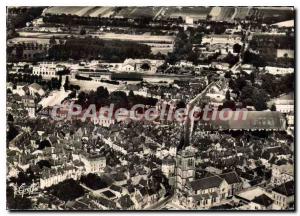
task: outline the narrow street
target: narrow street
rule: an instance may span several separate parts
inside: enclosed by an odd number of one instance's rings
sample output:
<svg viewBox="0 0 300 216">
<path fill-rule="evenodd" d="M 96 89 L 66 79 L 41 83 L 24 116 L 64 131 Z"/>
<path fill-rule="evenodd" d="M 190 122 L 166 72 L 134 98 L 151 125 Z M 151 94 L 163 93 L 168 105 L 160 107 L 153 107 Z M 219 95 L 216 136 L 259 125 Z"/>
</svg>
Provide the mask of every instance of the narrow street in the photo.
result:
<svg viewBox="0 0 300 216">
<path fill-rule="evenodd" d="M 173 196 L 174 195 L 169 195 L 171 196 L 168 196 L 159 201 L 153 205 L 146 208 L 143 210 L 160 210 L 166 206 L 171 200 L 172 202 Z"/>
</svg>

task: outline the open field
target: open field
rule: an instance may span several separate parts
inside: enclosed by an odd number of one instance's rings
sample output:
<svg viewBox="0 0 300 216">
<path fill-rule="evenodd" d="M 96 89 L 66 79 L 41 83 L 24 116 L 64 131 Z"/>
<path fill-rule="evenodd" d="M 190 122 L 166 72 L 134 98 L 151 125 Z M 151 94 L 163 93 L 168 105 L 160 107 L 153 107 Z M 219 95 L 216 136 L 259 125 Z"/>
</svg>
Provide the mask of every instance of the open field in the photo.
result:
<svg viewBox="0 0 300 216">
<path fill-rule="evenodd" d="M 210 13 L 211 17 L 212 20 L 217 21 L 232 21 L 234 17 L 235 11 L 236 9 L 233 7 L 214 7 L 211 11 Z"/>
<path fill-rule="evenodd" d="M 234 19 L 242 19 L 240 20 L 244 19 L 249 15 L 250 7 L 240 7 L 236 8 L 236 13 L 234 17 Z"/>
<path fill-rule="evenodd" d="M 270 24 L 293 19 L 294 12 L 292 7 L 229 7 L 205 7 L 201 6 L 195 7 L 98 7 L 79 7 L 56 6 L 45 9 L 44 14 L 66 14 L 90 17 L 116 17 L 131 18 L 148 17 L 153 19 L 176 18 L 181 17 L 184 19 L 188 16 L 193 18 L 196 20 L 206 19 L 209 14 L 212 20 L 217 21 L 232 21 L 235 19 L 244 19 L 247 17 L 251 17 L 261 19 L 265 22 Z"/>
<path fill-rule="evenodd" d="M 211 7 L 123 7 L 117 10 L 116 11 L 116 7 L 66 7 L 56 6 L 54 7 L 50 7 L 45 10 L 44 14 L 68 14 L 80 16 L 101 17 L 108 17 L 112 14 L 114 17 L 135 18 L 142 17 L 159 18 L 157 17 L 164 18 L 176 18 L 180 17 L 185 18 L 187 15 L 196 19 L 205 19 L 211 10 Z"/>
<path fill-rule="evenodd" d="M 173 18 L 178 18 L 180 15 L 183 19 L 187 16 L 191 17 L 195 19 L 206 19 L 212 8 L 210 7 L 167 7 L 163 15 L 168 18 L 168 17 Z"/>
<path fill-rule="evenodd" d="M 49 13 L 50 14 L 67 14 L 81 16 L 100 17 L 108 17 L 113 14 L 114 10 L 114 7 L 81 7 L 77 6 L 73 7 L 63 6 L 53 6 L 55 7 L 50 7 L 45 10 L 44 13 L 45 14 Z"/>
<path fill-rule="evenodd" d="M 263 7 L 259 7 L 257 8 L 252 8 L 250 11 L 250 15 L 254 15 L 258 18 L 262 19 L 264 23 L 273 24 L 279 22 L 290 20 L 294 19 L 294 11 L 292 7 L 279 7 L 275 8 Z"/>
<path fill-rule="evenodd" d="M 124 7 L 114 16 L 119 17 L 129 18 L 144 17 L 149 17 L 153 18 L 157 16 L 161 11 L 163 7 Z"/>
</svg>

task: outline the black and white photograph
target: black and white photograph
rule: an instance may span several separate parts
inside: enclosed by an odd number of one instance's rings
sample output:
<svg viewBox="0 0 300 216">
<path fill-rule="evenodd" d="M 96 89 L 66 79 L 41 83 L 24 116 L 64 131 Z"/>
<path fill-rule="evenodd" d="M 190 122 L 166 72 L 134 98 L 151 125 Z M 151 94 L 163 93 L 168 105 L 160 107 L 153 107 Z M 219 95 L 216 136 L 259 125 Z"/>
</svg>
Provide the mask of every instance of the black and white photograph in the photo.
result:
<svg viewBox="0 0 300 216">
<path fill-rule="evenodd" d="M 296 90 L 296 8 L 291 6 L 103 6 L 96 6 L 49 6 L 6 6 L 6 18 L 5 59 L 5 91 L 4 101 L 6 120 L 1 119 L 6 128 L 5 157 L 6 163 L 1 165 L 6 174 L 6 211 L 13 211 L 173 211 L 204 211 L 220 213 L 226 211 L 296 211 L 296 205 L 296 118 L 295 102 Z"/>
</svg>

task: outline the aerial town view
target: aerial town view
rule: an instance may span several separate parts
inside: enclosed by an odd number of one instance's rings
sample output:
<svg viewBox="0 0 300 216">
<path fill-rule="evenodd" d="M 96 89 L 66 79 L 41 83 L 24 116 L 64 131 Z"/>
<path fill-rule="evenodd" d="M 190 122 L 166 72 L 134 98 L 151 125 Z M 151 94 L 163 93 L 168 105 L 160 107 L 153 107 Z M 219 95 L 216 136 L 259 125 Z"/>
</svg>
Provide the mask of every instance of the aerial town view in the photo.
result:
<svg viewBox="0 0 300 216">
<path fill-rule="evenodd" d="M 11 6 L 6 9 L 6 209 L 11 210 L 152 210 L 260 211 L 265 210 L 295 211 L 295 206 L 294 98 L 295 92 L 295 7 L 216 7 L 175 7 L 61 6 L 43 7 Z"/>
</svg>

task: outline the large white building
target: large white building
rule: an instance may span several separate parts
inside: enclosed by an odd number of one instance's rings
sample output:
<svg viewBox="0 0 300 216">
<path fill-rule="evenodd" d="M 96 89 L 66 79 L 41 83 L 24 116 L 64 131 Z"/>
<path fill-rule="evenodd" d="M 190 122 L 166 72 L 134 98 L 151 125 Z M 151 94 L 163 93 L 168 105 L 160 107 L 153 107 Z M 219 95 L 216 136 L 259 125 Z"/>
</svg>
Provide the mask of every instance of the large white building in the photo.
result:
<svg viewBox="0 0 300 216">
<path fill-rule="evenodd" d="M 291 93 L 282 95 L 279 97 L 271 101 L 270 104 L 274 104 L 276 108 L 276 111 L 278 111 L 282 113 L 290 113 L 294 112 L 294 94 L 292 91 Z"/>
<path fill-rule="evenodd" d="M 62 65 L 58 65 L 52 62 L 52 63 L 47 62 L 43 62 L 36 66 L 33 66 L 33 74 L 38 76 L 40 75 L 44 77 L 56 77 L 58 71 L 61 71 L 65 69 L 65 66 Z"/>
<path fill-rule="evenodd" d="M 164 62 L 164 60 L 160 60 L 144 59 L 133 59 L 129 58 L 124 61 L 122 65 L 119 69 L 119 71 L 134 72 L 132 71 L 141 72 L 155 73 L 158 67 L 162 65 Z"/>
<path fill-rule="evenodd" d="M 42 173 L 42 177 L 40 179 L 40 188 L 42 189 L 50 187 L 55 184 L 57 184 L 67 179 L 73 178 L 72 179 L 76 180 L 80 177 L 81 173 L 82 172 L 74 167 L 66 167 L 60 168 L 62 167 L 55 169 L 50 169 L 46 170 Z"/>
<path fill-rule="evenodd" d="M 265 69 L 265 71 L 271 74 L 276 75 L 282 75 L 294 73 L 294 68 L 284 68 L 278 67 L 266 66 Z"/>
<path fill-rule="evenodd" d="M 290 181 L 275 187 L 272 191 L 272 195 L 274 200 L 274 204 L 276 204 L 281 209 L 288 209 L 293 207 L 294 206 L 294 202 L 295 188 L 294 181 Z"/>
<path fill-rule="evenodd" d="M 85 167 L 87 173 L 96 173 L 103 172 L 105 167 L 106 167 L 106 158 L 102 156 L 94 155 L 96 156 L 90 155 L 81 155 L 80 158 L 80 160 L 84 163 Z"/>
<path fill-rule="evenodd" d="M 202 40 L 203 45 L 204 44 L 207 43 L 211 45 L 216 44 L 225 44 L 232 45 L 237 44 L 235 43 L 241 44 L 241 36 L 237 35 L 230 35 L 225 34 L 221 35 L 205 35 Z"/>
</svg>

